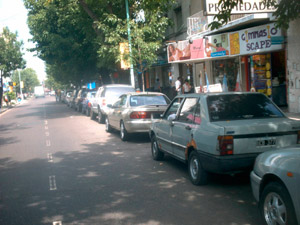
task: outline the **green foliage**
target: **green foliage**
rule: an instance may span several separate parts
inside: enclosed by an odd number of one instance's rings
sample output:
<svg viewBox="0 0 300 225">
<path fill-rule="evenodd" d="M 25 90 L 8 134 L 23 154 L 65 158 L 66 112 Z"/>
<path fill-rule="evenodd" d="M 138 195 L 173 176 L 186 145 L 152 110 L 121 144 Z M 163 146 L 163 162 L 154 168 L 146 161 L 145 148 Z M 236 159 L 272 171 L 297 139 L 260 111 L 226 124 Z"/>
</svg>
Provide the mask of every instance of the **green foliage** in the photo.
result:
<svg viewBox="0 0 300 225">
<path fill-rule="evenodd" d="M 276 8 L 276 11 L 272 14 L 275 16 L 276 20 L 276 25 L 279 27 L 287 29 L 289 28 L 289 23 L 294 20 L 295 20 L 300 17 L 300 1 L 298 0 L 283 0 L 279 1 L 275 0 L 261 0 L 268 6 L 272 6 Z M 220 28 L 223 25 L 227 24 L 230 20 L 231 12 L 233 8 L 237 5 L 244 2 L 242 1 L 244 0 L 219 0 L 219 5 L 223 5 L 222 9 L 220 11 L 216 16 L 215 14 L 214 20 L 213 22 L 209 24 L 209 26 L 212 30 Z"/>
<path fill-rule="evenodd" d="M 37 51 L 40 58 L 46 61 L 48 65 L 47 73 L 58 83 L 71 83 L 76 85 L 84 83 L 97 77 L 101 71 L 114 71 L 121 68 L 117 64 L 120 60 L 119 43 L 128 41 L 126 13 L 124 0 L 42 0 L 38 1 L 32 0 L 24 0 L 25 5 L 28 10 L 28 22 L 31 34 L 33 35 L 32 41 L 36 43 L 36 47 L 31 51 Z M 165 31 L 168 25 L 168 20 L 164 15 L 174 0 L 129 0 L 130 12 L 130 23 L 132 38 L 133 62 L 138 70 L 146 69 L 145 65 L 151 65 L 156 59 L 156 52 L 161 45 Z M 145 21 L 136 21 L 142 8 L 145 14 Z M 143 62 L 143 68 L 140 67 Z"/>
<path fill-rule="evenodd" d="M 15 70 L 19 68 L 23 68 L 25 65 L 25 60 L 24 62 L 22 51 L 21 53 L 23 43 L 17 40 L 17 34 L 15 33 L 11 33 L 7 27 L 3 29 L 1 34 L 0 32 L 0 68 L 1 76 L 6 77 L 10 76 L 10 73 Z"/>
<path fill-rule="evenodd" d="M 24 88 L 22 88 L 22 92 L 25 93 L 33 92 L 34 91 L 34 87 L 40 85 L 40 82 L 36 73 L 35 70 L 34 70 L 30 68 L 27 68 L 21 71 L 20 72 L 21 81 L 25 82 L 24 83 Z M 19 76 L 19 72 L 17 71 L 15 71 L 12 76 L 12 81 L 15 82 L 16 82 L 16 89 L 19 93 L 20 87 Z"/>
</svg>

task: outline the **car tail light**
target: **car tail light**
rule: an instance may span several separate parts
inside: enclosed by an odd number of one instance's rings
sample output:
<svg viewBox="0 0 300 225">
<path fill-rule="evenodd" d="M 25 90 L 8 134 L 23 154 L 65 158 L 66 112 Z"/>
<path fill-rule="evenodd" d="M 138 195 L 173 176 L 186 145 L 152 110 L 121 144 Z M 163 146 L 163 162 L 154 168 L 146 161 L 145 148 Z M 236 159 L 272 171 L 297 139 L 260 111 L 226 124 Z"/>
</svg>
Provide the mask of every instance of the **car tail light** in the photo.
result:
<svg viewBox="0 0 300 225">
<path fill-rule="evenodd" d="M 220 151 L 220 155 L 232 155 L 233 153 L 233 149 L 234 145 L 233 140 L 233 136 L 218 136 L 219 148 L 218 150 Z"/>
<path fill-rule="evenodd" d="M 106 100 L 104 99 L 102 99 L 102 105 L 105 106 L 106 104 Z"/>
<path fill-rule="evenodd" d="M 151 113 L 148 113 L 144 111 L 135 111 L 131 113 L 130 116 L 131 119 L 146 119 L 151 117 Z"/>
<path fill-rule="evenodd" d="M 300 131 L 298 131 L 297 140 L 297 144 L 300 144 Z"/>
</svg>

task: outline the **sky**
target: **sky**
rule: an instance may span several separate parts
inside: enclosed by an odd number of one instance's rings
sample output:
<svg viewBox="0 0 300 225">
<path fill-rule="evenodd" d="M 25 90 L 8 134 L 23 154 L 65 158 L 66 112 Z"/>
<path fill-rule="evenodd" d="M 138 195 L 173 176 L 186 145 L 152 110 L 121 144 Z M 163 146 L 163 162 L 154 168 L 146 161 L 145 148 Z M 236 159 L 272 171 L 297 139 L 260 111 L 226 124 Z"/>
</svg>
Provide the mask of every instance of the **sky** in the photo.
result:
<svg viewBox="0 0 300 225">
<path fill-rule="evenodd" d="M 26 61 L 26 67 L 34 69 L 36 72 L 40 81 L 44 80 L 46 79 L 45 66 L 45 62 L 33 55 L 36 53 L 32 52 L 26 51 L 26 49 L 34 47 L 33 43 L 28 40 L 31 38 L 27 24 L 27 11 L 23 4 L 23 0 L 0 0 L 0 30 L 2 31 L 3 27 L 8 27 L 10 31 L 14 33 L 17 32 L 18 36 L 18 41 L 22 40 L 24 44 L 23 47 L 24 58 Z"/>
</svg>

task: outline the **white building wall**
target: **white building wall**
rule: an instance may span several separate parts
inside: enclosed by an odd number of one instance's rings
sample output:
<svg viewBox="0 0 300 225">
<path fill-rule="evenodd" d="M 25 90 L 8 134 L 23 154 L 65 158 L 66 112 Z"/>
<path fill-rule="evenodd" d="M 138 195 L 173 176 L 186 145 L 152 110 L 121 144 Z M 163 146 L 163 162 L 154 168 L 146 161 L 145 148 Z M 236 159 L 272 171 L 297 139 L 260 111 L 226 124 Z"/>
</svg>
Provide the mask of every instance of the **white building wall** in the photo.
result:
<svg viewBox="0 0 300 225">
<path fill-rule="evenodd" d="M 300 31 L 300 19 L 297 20 L 292 22 L 291 21 L 289 28 L 287 32 L 287 63 L 288 79 L 289 77 L 288 84 L 288 100 L 289 110 L 290 112 L 299 113 L 300 111 L 300 41 L 299 37 Z"/>
</svg>

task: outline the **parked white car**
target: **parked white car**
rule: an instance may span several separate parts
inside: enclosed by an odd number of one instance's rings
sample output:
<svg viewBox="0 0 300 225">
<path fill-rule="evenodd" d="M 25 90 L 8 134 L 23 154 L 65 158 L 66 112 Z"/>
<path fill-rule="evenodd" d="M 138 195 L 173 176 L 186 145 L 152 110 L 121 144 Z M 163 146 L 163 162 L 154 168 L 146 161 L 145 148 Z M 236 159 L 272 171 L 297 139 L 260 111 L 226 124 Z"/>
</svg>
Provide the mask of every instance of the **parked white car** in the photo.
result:
<svg viewBox="0 0 300 225">
<path fill-rule="evenodd" d="M 287 118 L 281 110 L 265 95 L 258 93 L 248 93 L 222 93 L 190 94 L 178 96 L 174 99 L 166 111 L 160 119 L 153 121 L 150 133 L 152 144 L 152 155 L 154 160 L 161 160 L 165 152 L 179 160 L 188 163 L 189 175 L 193 184 L 198 185 L 207 183 L 208 172 L 217 173 L 235 173 L 252 170 L 256 156 L 262 152 L 300 144 L 300 122 Z"/>
<path fill-rule="evenodd" d="M 251 183 L 254 197 L 259 203 L 259 209 L 262 217 L 265 224 L 270 225 L 295 225 L 299 224 L 300 218 L 300 148 L 289 148 L 287 149 L 283 149 L 262 153 L 257 157 L 253 171 L 251 173 Z"/>
</svg>

